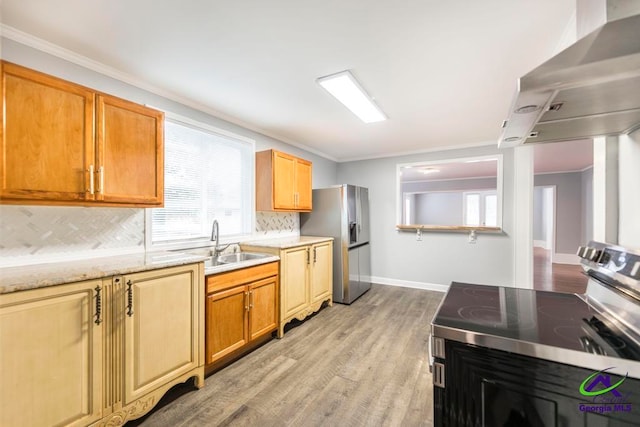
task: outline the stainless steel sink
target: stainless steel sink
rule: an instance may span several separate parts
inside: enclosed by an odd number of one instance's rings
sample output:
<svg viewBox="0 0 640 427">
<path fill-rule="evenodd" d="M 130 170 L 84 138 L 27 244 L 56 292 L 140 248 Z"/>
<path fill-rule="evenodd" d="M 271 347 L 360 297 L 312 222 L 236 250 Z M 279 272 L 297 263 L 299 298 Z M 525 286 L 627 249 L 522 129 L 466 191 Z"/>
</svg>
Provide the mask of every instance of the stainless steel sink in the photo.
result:
<svg viewBox="0 0 640 427">
<path fill-rule="evenodd" d="M 238 263 L 245 261 L 249 261 L 264 258 L 270 255 L 264 254 L 245 252 L 239 252 L 230 254 L 220 255 L 216 257 L 212 257 L 206 260 L 205 261 L 205 268 L 210 267 L 214 267 L 222 265 Z"/>
<path fill-rule="evenodd" d="M 205 269 L 209 267 L 214 267 L 226 264 L 226 263 L 220 260 L 219 257 L 212 257 L 204 261 Z"/>
<path fill-rule="evenodd" d="M 239 252 L 237 253 L 227 254 L 218 256 L 218 259 L 225 263 L 233 263 L 258 259 L 264 258 L 269 255 L 264 254 L 245 252 Z"/>
</svg>

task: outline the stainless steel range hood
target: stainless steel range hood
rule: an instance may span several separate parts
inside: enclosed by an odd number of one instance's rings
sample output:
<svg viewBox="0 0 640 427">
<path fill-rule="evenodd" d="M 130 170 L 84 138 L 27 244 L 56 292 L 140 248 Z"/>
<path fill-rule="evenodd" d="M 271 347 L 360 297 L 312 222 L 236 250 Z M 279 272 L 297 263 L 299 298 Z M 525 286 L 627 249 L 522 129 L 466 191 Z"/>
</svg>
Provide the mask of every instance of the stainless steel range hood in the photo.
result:
<svg viewBox="0 0 640 427">
<path fill-rule="evenodd" d="M 640 127 L 640 0 L 626 1 L 625 17 L 616 16 L 597 29 L 591 32 L 563 51 L 519 79 L 516 93 L 512 102 L 508 119 L 504 121 L 498 147 L 508 147 L 529 143 L 565 141 L 628 133 Z"/>
</svg>

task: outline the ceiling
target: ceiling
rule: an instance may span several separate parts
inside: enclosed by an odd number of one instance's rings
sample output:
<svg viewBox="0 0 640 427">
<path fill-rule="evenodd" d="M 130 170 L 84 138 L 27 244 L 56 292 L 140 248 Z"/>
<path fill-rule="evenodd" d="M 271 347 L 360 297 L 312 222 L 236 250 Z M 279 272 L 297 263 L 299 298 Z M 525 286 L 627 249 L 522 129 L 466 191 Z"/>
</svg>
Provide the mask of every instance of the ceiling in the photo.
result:
<svg viewBox="0 0 640 427">
<path fill-rule="evenodd" d="M 1 20 L 4 25 L 42 39 L 107 66 L 166 93 L 170 93 L 220 117 L 339 161 L 495 143 L 516 87 L 516 79 L 552 56 L 565 36 L 575 10 L 575 0 L 492 0 L 474 1 L 406 0 L 399 2 L 376 0 L 322 1 L 242 1 L 202 0 L 174 1 L 142 0 L 1 0 Z M 317 78 L 349 68 L 390 119 L 384 122 L 364 124 L 314 82 Z"/>
</svg>

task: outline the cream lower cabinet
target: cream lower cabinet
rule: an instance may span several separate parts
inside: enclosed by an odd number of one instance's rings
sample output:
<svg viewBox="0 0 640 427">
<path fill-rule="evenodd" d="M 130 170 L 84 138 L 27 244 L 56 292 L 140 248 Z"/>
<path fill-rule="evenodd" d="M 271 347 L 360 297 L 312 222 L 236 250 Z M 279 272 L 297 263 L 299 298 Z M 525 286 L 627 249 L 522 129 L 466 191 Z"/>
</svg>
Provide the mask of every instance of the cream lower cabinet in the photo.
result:
<svg viewBox="0 0 640 427">
<path fill-rule="evenodd" d="M 121 425 L 150 411 L 169 388 L 194 376 L 196 387 L 204 385 L 204 292 L 202 263 L 102 279 L 0 295 L 0 425 L 4 427 L 21 426 L 52 426 Z"/>
<path fill-rule="evenodd" d="M 103 338 L 105 334 L 105 325 L 96 308 L 98 290 L 104 290 L 101 279 L 65 285 L 0 295 L 0 425 L 4 427 L 33 426 L 84 426 L 100 420 L 102 412 L 103 382 Z"/>
<path fill-rule="evenodd" d="M 263 252 L 278 255 L 280 259 L 280 312 L 278 330 L 278 338 L 283 337 L 285 325 L 294 319 L 303 320 L 311 314 L 319 310 L 325 301 L 331 306 L 332 302 L 333 278 L 332 253 L 333 244 L 332 240 L 318 243 L 282 249 L 265 246 L 249 245 L 241 245 L 243 250 L 253 252 Z"/>
<path fill-rule="evenodd" d="M 333 268 L 332 264 L 333 250 L 333 243 L 332 245 L 332 241 L 316 244 L 311 247 L 310 278 L 309 277 L 310 301 L 313 304 L 319 302 L 321 303 L 327 300 L 332 301 L 333 281 Z"/>
<path fill-rule="evenodd" d="M 136 402 L 135 410 L 156 404 L 160 396 L 173 384 L 182 382 L 198 373 L 198 368 L 203 365 L 204 330 L 202 331 L 204 302 L 204 286 L 199 278 L 202 273 L 196 264 L 186 267 L 179 267 L 149 271 L 121 277 L 125 295 L 124 324 L 124 391 L 123 406 Z M 133 415 L 139 415 L 134 412 L 129 412 Z"/>
</svg>

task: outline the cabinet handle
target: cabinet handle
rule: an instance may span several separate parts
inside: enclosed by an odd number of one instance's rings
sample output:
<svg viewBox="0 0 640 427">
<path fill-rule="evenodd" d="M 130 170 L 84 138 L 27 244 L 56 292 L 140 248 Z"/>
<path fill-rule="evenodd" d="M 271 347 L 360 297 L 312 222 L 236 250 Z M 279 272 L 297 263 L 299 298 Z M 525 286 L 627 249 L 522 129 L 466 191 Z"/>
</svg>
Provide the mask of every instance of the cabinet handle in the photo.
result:
<svg viewBox="0 0 640 427">
<path fill-rule="evenodd" d="M 132 284 L 131 280 L 128 280 L 127 283 L 127 316 L 132 317 L 133 313 L 133 295 Z"/>
<path fill-rule="evenodd" d="M 95 194 L 94 187 L 94 165 L 90 165 L 88 170 L 89 176 L 89 189 L 87 190 L 91 195 Z"/>
<path fill-rule="evenodd" d="M 310 250 L 308 247 L 306 250 L 307 260 L 306 258 L 307 262 L 307 265 L 311 264 L 310 263 Z"/>
<path fill-rule="evenodd" d="M 100 166 L 98 170 L 99 170 L 99 187 L 97 190 L 100 194 L 104 194 L 104 167 L 102 166 Z"/>
<path fill-rule="evenodd" d="M 299 194 L 297 193 L 298 192 L 294 193 L 294 203 L 295 207 L 298 207 Z"/>
<path fill-rule="evenodd" d="M 253 291 L 250 291 L 249 294 L 249 309 L 253 308 Z"/>
<path fill-rule="evenodd" d="M 96 291 L 95 310 L 95 318 L 94 323 L 98 326 L 101 322 L 102 324 L 101 313 L 102 308 L 101 305 L 101 288 L 100 286 L 96 286 L 95 291 Z"/>
<path fill-rule="evenodd" d="M 249 298 L 249 293 L 247 292 L 244 293 L 245 297 L 245 310 L 248 311 L 249 311 L 249 306 L 248 302 Z"/>
<path fill-rule="evenodd" d="M 317 249 L 315 246 L 313 249 L 313 262 L 315 265 L 317 258 Z"/>
</svg>

